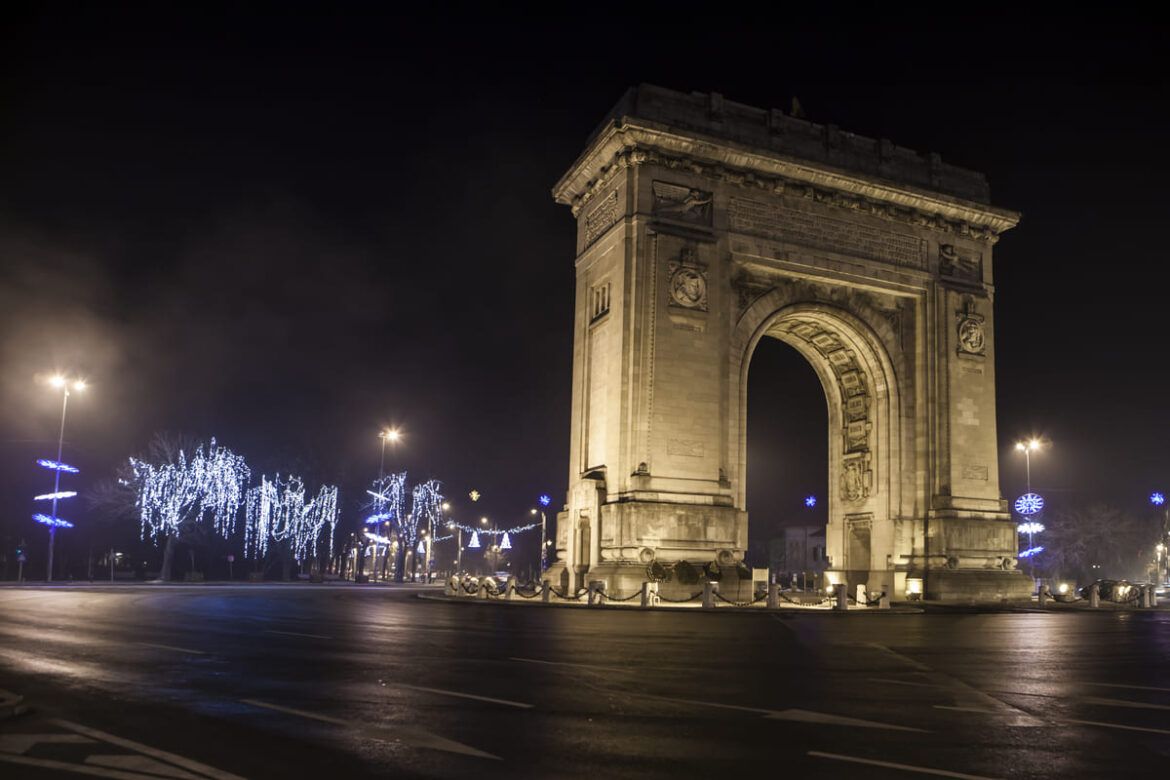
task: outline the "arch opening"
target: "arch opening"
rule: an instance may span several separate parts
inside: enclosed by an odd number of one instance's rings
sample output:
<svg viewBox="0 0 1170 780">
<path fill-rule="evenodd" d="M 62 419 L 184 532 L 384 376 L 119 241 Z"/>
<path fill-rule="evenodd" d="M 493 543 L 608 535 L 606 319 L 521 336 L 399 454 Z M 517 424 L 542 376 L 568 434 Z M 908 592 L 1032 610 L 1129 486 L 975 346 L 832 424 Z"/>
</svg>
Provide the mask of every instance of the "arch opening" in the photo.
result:
<svg viewBox="0 0 1170 780">
<path fill-rule="evenodd" d="M 781 340 L 801 355 L 820 381 L 827 413 L 827 431 L 824 510 L 825 536 L 823 551 L 819 551 L 823 584 L 846 583 L 852 588 L 859 584 L 874 592 L 893 585 L 892 574 L 902 557 L 895 529 L 901 490 L 897 477 L 902 471 L 891 461 L 892 443 L 898 438 L 897 391 L 892 366 L 879 337 L 856 314 L 820 303 L 784 306 L 763 317 L 748 342 L 741 373 L 741 416 L 739 474 L 752 474 L 748 461 L 747 422 L 749 368 L 762 341 Z M 739 479 L 739 506 L 747 508 L 747 478 Z M 749 537 L 756 521 L 749 510 Z"/>
<path fill-rule="evenodd" d="M 819 587 L 826 564 L 828 441 L 828 405 L 822 381 L 807 359 L 782 339 L 762 338 L 750 359 L 748 378 L 746 508 L 750 519 L 748 560 L 753 567 L 767 567 L 773 580 L 787 587 Z"/>
</svg>

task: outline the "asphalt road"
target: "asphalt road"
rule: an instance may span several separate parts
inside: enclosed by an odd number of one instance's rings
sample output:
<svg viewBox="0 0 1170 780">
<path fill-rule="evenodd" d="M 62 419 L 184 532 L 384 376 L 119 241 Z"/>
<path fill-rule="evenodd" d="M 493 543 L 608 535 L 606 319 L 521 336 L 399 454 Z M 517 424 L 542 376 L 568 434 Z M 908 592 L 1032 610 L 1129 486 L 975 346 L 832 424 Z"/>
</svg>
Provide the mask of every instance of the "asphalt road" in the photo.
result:
<svg viewBox="0 0 1170 780">
<path fill-rule="evenodd" d="M 846 777 L 1058 778 L 1165 777 L 1170 768 L 1170 613 L 1086 612 L 1051 614 L 751 614 L 560 608 L 436 602 L 417 598 L 420 589 L 301 585 L 0 589 L 0 727 L 0 778 L 108 777 L 121 780 L 270 778 L 455 777 Z M 5 719 L 17 694 L 33 711 Z"/>
</svg>

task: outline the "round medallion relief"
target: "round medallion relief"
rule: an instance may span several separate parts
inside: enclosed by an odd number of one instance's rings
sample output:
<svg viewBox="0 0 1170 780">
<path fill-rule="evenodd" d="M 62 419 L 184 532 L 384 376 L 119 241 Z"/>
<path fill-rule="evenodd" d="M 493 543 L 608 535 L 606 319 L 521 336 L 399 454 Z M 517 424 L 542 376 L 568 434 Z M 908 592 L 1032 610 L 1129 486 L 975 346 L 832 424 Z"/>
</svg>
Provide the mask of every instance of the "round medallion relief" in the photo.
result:
<svg viewBox="0 0 1170 780">
<path fill-rule="evenodd" d="M 679 305 L 689 308 L 693 308 L 700 305 L 706 293 L 706 280 L 697 270 L 683 267 L 679 269 L 671 276 L 670 289 L 673 300 Z"/>
<path fill-rule="evenodd" d="M 982 352 L 985 344 L 985 338 L 982 324 L 974 319 L 964 319 L 959 326 L 958 336 L 962 346 L 965 351 L 975 353 Z"/>
</svg>

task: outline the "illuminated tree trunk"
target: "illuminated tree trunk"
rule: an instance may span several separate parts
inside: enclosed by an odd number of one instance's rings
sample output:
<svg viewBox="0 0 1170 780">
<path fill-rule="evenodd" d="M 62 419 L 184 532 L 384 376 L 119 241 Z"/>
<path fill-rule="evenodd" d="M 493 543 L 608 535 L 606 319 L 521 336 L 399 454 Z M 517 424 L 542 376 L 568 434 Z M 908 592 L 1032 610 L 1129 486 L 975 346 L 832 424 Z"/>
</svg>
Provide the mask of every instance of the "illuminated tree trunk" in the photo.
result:
<svg viewBox="0 0 1170 780">
<path fill-rule="evenodd" d="M 168 535 L 166 545 L 164 549 L 164 554 L 162 566 L 159 577 L 161 581 L 169 581 L 171 578 L 175 544 L 175 534 Z"/>
</svg>

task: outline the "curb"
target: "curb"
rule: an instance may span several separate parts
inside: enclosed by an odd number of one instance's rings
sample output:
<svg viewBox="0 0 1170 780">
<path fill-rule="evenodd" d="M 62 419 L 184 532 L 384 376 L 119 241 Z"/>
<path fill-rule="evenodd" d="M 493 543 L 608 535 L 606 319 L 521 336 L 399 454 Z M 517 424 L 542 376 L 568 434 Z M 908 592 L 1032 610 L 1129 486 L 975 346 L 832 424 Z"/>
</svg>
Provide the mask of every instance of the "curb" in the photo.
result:
<svg viewBox="0 0 1170 780">
<path fill-rule="evenodd" d="M 911 607 L 893 607 L 887 610 L 872 609 L 860 610 L 848 610 L 844 613 L 837 610 L 792 607 L 775 609 L 726 606 L 709 609 L 698 607 L 682 608 L 659 605 L 650 607 L 635 606 L 626 607 L 602 603 L 591 606 L 585 603 L 551 603 L 517 600 L 465 598 L 420 593 L 415 595 L 417 599 L 456 604 L 515 606 L 551 608 L 577 608 L 582 609 L 638 612 L 655 611 L 677 613 L 731 613 L 743 615 L 750 614 L 769 614 L 789 616 L 797 614 L 839 615 L 843 614 L 891 614 L 895 615 L 920 614 L 925 610 Z"/>
</svg>

